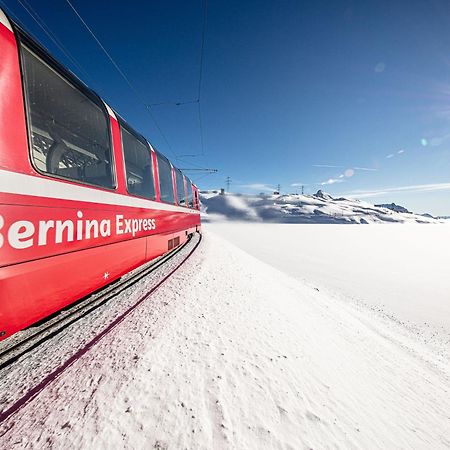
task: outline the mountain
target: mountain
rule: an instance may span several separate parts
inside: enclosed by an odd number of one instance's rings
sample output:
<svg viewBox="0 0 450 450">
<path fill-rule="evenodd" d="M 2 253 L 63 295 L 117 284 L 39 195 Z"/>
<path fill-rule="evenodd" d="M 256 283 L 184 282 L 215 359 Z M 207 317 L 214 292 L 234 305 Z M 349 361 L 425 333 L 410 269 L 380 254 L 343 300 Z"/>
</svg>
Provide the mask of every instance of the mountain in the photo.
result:
<svg viewBox="0 0 450 450">
<path fill-rule="evenodd" d="M 383 204 L 373 205 L 376 207 L 382 208 L 386 208 L 396 212 L 403 213 L 412 213 L 404 207 L 396 204 L 395 203 L 391 203 L 389 204 Z"/>
<path fill-rule="evenodd" d="M 364 201 L 340 197 L 335 199 L 329 194 L 320 190 L 315 195 L 307 195 L 291 194 L 287 195 L 271 194 L 257 194 L 259 195 L 221 193 L 217 191 L 201 191 L 200 196 L 204 221 L 231 220 L 268 222 L 285 223 L 331 223 L 354 224 L 381 223 L 443 223 L 445 220 L 412 213 L 400 206 L 395 204 L 375 206 Z"/>
</svg>

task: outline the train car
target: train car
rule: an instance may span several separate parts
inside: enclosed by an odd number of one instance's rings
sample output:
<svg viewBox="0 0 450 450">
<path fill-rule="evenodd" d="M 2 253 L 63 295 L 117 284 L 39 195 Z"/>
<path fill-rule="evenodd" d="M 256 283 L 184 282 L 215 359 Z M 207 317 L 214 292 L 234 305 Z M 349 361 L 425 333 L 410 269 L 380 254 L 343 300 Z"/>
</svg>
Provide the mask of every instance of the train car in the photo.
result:
<svg viewBox="0 0 450 450">
<path fill-rule="evenodd" d="M 198 188 L 163 155 L 119 116 L 94 92 L 48 54 L 46 50 L 9 19 L 0 9 L 0 339 L 4 339 L 112 282 L 131 270 L 165 253 L 186 241 L 188 237 L 200 229 Z"/>
</svg>

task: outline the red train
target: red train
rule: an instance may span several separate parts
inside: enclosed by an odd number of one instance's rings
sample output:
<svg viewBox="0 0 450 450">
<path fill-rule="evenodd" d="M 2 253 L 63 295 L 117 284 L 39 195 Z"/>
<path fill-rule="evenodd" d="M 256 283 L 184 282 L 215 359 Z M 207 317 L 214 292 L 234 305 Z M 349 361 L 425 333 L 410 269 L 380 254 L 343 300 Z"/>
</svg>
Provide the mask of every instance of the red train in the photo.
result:
<svg viewBox="0 0 450 450">
<path fill-rule="evenodd" d="M 190 234 L 200 230 L 199 200 L 197 187 L 138 133 L 104 103 L 102 99 L 56 61 L 37 43 L 6 17 L 0 8 L 0 340 L 34 323 L 107 284 L 133 269 L 183 243 Z"/>
</svg>

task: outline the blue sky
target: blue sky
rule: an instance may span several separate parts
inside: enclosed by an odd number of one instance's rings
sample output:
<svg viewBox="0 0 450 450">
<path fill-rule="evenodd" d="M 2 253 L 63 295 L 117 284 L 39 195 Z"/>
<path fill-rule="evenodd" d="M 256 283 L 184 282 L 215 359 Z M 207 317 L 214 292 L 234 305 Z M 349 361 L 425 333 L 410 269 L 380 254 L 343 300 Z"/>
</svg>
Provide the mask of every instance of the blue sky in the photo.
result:
<svg viewBox="0 0 450 450">
<path fill-rule="evenodd" d="M 447 1 L 302 2 L 297 0 L 269 1 L 209 1 L 201 101 L 205 146 L 202 154 L 196 104 L 154 106 L 152 110 L 170 146 L 161 135 L 141 103 L 193 101 L 197 96 L 202 23 L 202 1 L 155 0 L 122 2 L 118 8 L 105 1 L 72 0 L 73 4 L 139 92 L 139 100 L 87 32 L 65 1 L 27 1 L 75 58 L 83 71 L 77 67 L 50 41 L 17 0 L 2 0 L 3 4 L 60 60 L 70 68 L 155 145 L 181 167 L 212 167 L 220 170 L 216 175 L 189 173 L 202 189 L 222 187 L 227 176 L 233 179 L 232 190 L 242 192 L 271 190 L 280 183 L 282 192 L 304 191 L 310 194 L 321 188 L 335 195 L 352 195 L 374 203 L 394 201 L 420 213 L 450 214 L 450 9 Z M 198 155 L 175 160 L 175 155 Z"/>
</svg>

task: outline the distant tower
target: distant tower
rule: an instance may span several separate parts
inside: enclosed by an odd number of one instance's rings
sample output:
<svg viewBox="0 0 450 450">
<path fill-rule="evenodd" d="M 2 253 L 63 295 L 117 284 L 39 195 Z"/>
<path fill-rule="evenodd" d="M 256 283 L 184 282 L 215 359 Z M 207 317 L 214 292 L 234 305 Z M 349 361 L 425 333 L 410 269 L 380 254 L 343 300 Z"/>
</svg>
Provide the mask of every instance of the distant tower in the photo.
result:
<svg viewBox="0 0 450 450">
<path fill-rule="evenodd" d="M 304 185 L 302 185 L 302 189 L 301 192 L 303 196 L 304 194 Z"/>
<path fill-rule="evenodd" d="M 230 186 L 232 182 L 231 177 L 229 176 L 227 176 L 226 181 L 227 188 L 227 192 L 231 191 L 230 190 Z"/>
<path fill-rule="evenodd" d="M 281 190 L 281 186 L 279 183 L 277 186 L 277 190 L 280 194 Z"/>
</svg>

